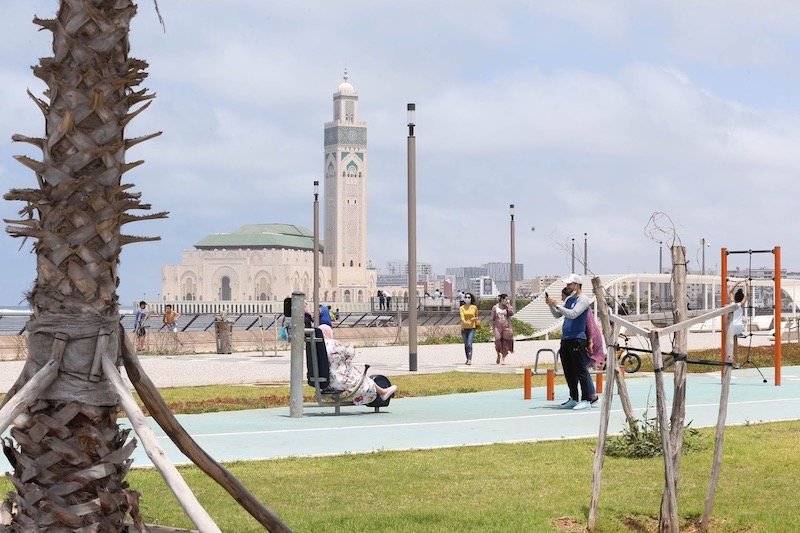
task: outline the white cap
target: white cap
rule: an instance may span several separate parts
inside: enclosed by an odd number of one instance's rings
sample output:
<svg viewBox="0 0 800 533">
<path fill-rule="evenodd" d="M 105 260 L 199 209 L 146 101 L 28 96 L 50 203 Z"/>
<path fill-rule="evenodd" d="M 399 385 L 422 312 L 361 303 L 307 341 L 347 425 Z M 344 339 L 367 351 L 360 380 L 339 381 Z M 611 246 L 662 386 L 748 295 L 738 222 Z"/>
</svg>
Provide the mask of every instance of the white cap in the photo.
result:
<svg viewBox="0 0 800 533">
<path fill-rule="evenodd" d="M 562 281 L 566 284 L 574 283 L 580 285 L 582 285 L 582 280 L 581 276 L 575 273 L 571 273 L 568 277 L 563 279 Z"/>
</svg>

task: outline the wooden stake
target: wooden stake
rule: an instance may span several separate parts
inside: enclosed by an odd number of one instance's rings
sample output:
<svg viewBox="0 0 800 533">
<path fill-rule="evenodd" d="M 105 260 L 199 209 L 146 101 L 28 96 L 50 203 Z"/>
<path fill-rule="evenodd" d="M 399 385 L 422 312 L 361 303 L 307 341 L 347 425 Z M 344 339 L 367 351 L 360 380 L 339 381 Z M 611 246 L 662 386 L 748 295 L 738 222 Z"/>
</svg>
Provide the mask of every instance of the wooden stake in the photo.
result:
<svg viewBox="0 0 800 533">
<path fill-rule="evenodd" d="M 656 393 L 657 413 L 664 457 L 666 487 L 665 492 L 668 513 L 660 521 L 660 531 L 678 532 L 678 517 L 675 487 L 675 476 L 672 459 L 672 449 L 670 438 L 669 422 L 666 411 L 666 403 L 664 381 L 663 362 L 658 331 L 650 332 L 650 340 L 651 344 L 656 384 Z"/>
<path fill-rule="evenodd" d="M 128 376 L 151 415 L 184 455 L 229 493 L 243 508 L 269 531 L 281 533 L 289 532 L 292 530 L 257 499 L 229 472 L 206 453 L 182 427 L 142 367 L 134 353 L 131 340 L 122 336 L 123 342 L 121 353 Z"/>
<path fill-rule="evenodd" d="M 117 368 L 107 356 L 102 356 L 102 366 L 104 373 L 116 391 L 123 408 L 141 441 L 146 452 L 178 500 L 181 506 L 195 525 L 203 532 L 221 532 L 194 495 L 192 491 L 180 474 L 175 466 L 167 457 L 141 410 L 119 374 Z"/>
<path fill-rule="evenodd" d="M 686 379 L 686 361 L 678 360 L 675 364 L 673 379 L 674 392 L 670 422 L 670 435 L 672 454 L 670 458 L 675 475 L 675 485 L 673 489 L 677 496 L 680 474 L 680 466 L 682 454 L 685 415 Z M 687 318 L 687 304 L 685 248 L 681 246 L 672 246 L 671 251 L 672 262 L 673 308 L 673 324 L 682 324 Z M 688 329 L 682 328 L 675 332 L 672 350 L 681 353 L 687 353 L 688 345 L 687 339 Z M 666 491 L 665 485 L 662 501 L 660 521 L 664 519 L 668 514 Z"/>
<path fill-rule="evenodd" d="M 715 437 L 715 444 L 710 482 L 708 488 L 701 524 L 703 528 L 707 528 L 712 510 L 721 467 L 728 402 L 731 374 L 731 364 L 726 364 L 722 369 L 722 382 L 719 409 Z M 725 363 L 733 363 L 733 349 L 734 339 L 731 327 L 726 332 L 726 338 Z M 732 320 L 732 313 L 726 317 L 726 321 L 729 325 Z"/>
</svg>

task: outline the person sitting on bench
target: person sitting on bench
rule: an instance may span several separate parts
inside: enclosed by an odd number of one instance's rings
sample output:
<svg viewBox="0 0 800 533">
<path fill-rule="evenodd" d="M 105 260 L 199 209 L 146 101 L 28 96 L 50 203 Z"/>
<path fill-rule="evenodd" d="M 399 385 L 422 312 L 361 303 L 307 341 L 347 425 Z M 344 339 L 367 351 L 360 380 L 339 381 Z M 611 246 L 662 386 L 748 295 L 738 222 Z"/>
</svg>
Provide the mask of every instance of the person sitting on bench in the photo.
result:
<svg viewBox="0 0 800 533">
<path fill-rule="evenodd" d="M 346 391 L 348 395 L 352 394 L 352 400 L 355 405 L 364 405 L 372 403 L 378 397 L 385 400 L 393 396 L 397 389 L 396 384 L 385 388 L 378 386 L 372 378 L 365 376 L 362 381 L 363 371 L 353 366 L 352 361 L 355 355 L 355 350 L 351 347 L 333 339 L 333 332 L 330 326 L 323 324 L 318 327 L 323 334 L 330 367 L 330 386 L 336 389 Z"/>
</svg>

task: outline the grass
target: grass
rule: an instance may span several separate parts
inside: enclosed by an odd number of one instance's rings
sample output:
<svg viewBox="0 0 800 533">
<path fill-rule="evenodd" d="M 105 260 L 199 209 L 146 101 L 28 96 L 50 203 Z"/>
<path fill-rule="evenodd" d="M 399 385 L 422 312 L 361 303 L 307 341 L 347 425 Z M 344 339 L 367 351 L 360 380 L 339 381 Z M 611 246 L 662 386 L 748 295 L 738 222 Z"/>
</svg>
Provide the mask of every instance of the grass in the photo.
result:
<svg viewBox="0 0 800 533">
<path fill-rule="evenodd" d="M 474 531 L 489 532 L 528 531 L 583 531 L 590 501 L 594 439 L 536 443 L 509 444 L 404 452 L 387 452 L 319 458 L 306 458 L 229 464 L 230 470 L 261 500 L 297 532 L 359 531 L 426 532 Z M 800 531 L 800 518 L 790 500 L 796 489 L 796 472 L 800 471 L 800 421 L 730 427 L 726 431 L 723 466 L 715 501 L 711 533 Z M 598 520 L 598 532 L 656 531 L 663 480 L 662 459 L 623 459 L 606 457 Z M 682 531 L 692 530 L 701 515 L 710 472 L 713 430 L 700 430 L 706 449 L 683 456 L 678 504 Z M 183 467 L 182 474 L 223 531 L 252 532 L 263 530 L 231 498 L 194 467 Z M 189 528 L 190 524 L 155 470 L 138 468 L 127 475 L 131 486 L 142 493 L 142 511 L 146 522 Z M 1 480 L 0 490 L 12 490 L 9 481 Z"/>
</svg>

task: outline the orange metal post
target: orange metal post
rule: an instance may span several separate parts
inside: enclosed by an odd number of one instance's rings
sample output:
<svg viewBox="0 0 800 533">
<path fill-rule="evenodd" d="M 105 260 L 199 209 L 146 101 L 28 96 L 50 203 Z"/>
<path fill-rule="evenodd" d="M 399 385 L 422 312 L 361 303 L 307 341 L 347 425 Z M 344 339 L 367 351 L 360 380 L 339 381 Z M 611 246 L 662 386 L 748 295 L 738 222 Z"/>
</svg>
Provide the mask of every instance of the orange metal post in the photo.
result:
<svg viewBox="0 0 800 533">
<path fill-rule="evenodd" d="M 524 394 L 524 400 L 531 400 L 531 390 L 532 372 L 530 368 L 524 368 L 524 384 L 523 388 Z"/>
<path fill-rule="evenodd" d="M 603 373 L 597 373 L 596 376 L 596 390 L 597 394 L 601 394 L 603 391 Z"/>
<path fill-rule="evenodd" d="M 780 246 L 775 246 L 774 251 L 775 271 L 774 275 L 775 309 L 775 334 L 774 357 L 774 376 L 775 386 L 781 386 L 781 370 L 782 348 L 781 329 L 782 331 L 782 308 L 781 269 L 781 251 Z"/>
<path fill-rule="evenodd" d="M 546 397 L 548 401 L 552 401 L 556 398 L 554 397 L 555 377 L 555 373 L 554 369 L 547 369 L 546 386 L 547 388 L 546 393 Z"/>
</svg>

